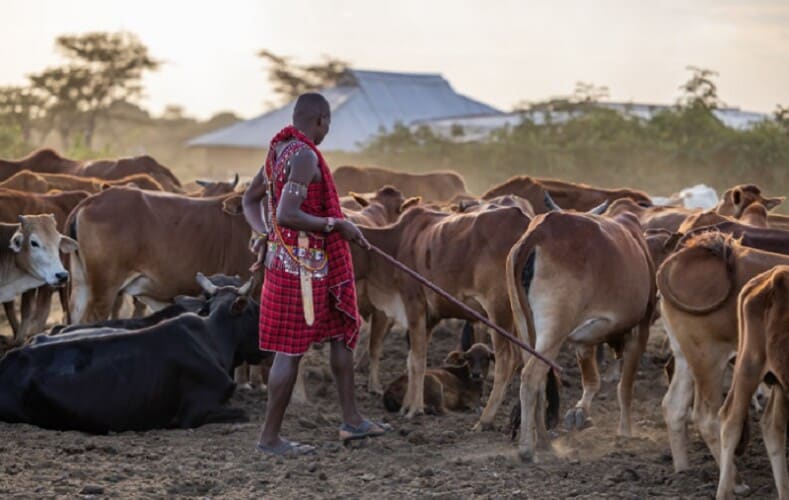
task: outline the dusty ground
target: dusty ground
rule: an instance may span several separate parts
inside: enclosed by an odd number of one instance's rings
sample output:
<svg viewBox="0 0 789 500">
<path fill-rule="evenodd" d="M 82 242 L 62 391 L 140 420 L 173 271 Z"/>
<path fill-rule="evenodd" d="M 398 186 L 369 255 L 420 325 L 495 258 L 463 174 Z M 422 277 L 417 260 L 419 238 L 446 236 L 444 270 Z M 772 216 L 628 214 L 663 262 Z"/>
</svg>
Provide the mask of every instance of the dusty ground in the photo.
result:
<svg viewBox="0 0 789 500">
<path fill-rule="evenodd" d="M 614 437 L 618 414 L 614 384 L 605 384 L 592 409 L 595 425 L 572 438 L 563 435 L 554 441 L 554 453 L 541 455 L 536 465 L 521 464 L 515 447 L 501 431 L 477 433 L 470 431 L 477 415 L 470 413 L 407 420 L 385 412 L 379 398 L 366 394 L 362 374 L 357 381 L 362 409 L 369 415 L 392 423 L 398 430 L 392 435 L 345 449 L 336 440 L 339 417 L 334 390 L 324 364 L 313 370 L 308 386 L 313 405 L 290 408 L 285 427 L 286 437 L 319 446 L 315 457 L 282 460 L 264 458 L 253 449 L 265 406 L 264 393 L 238 392 L 231 402 L 250 411 L 251 422 L 239 425 L 213 425 L 194 430 L 170 430 L 102 436 L 47 431 L 25 425 L 0 424 L 0 498 L 74 497 L 84 494 L 100 497 L 221 497 L 225 498 L 302 497 L 400 498 L 405 497 L 469 498 L 508 497 L 650 498 L 659 496 L 689 498 L 714 496 L 718 471 L 696 432 L 692 433 L 692 471 L 673 474 L 659 402 L 667 387 L 657 355 L 657 342 L 653 342 L 638 374 L 634 412 L 635 438 L 622 440 Z M 752 490 L 752 497 L 771 497 L 775 495 L 768 461 L 757 431 L 747 455 L 738 462 Z M 402 336 L 391 334 L 387 340 L 383 370 L 385 383 L 401 373 L 405 365 L 406 344 Z M 562 407 L 565 411 L 580 396 L 580 378 L 566 351 L 561 358 L 566 369 Z M 431 346 L 430 363 L 435 366 L 456 343 L 454 335 L 436 335 Z M 496 423 L 503 429 L 518 388 L 513 387 Z"/>
</svg>

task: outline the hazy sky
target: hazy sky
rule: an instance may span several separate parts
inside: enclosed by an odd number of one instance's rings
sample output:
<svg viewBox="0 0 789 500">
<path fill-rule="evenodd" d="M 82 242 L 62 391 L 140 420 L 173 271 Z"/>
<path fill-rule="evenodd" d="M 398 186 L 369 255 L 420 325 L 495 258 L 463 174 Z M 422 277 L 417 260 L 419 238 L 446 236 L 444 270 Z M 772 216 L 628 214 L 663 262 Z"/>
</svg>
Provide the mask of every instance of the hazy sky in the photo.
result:
<svg viewBox="0 0 789 500">
<path fill-rule="evenodd" d="M 570 94 L 578 80 L 610 87 L 611 99 L 663 103 L 674 102 L 689 63 L 720 71 L 719 85 L 724 102 L 750 110 L 769 112 L 779 103 L 789 106 L 789 0 L 712 0 L 642 2 L 631 0 L 471 1 L 396 0 L 265 1 L 237 0 L 150 1 L 74 0 L 0 0 L 0 85 L 25 83 L 25 75 L 60 61 L 52 46 L 56 35 L 94 30 L 127 30 L 138 34 L 154 56 L 167 62 L 157 73 L 147 76 L 145 106 L 158 113 L 168 104 L 181 104 L 190 113 L 204 118 L 220 110 L 232 110 L 247 118 L 259 114 L 274 97 L 267 82 L 264 63 L 254 55 L 262 47 L 309 63 L 326 53 L 346 60 L 357 68 L 442 73 L 458 91 L 507 110 L 520 101 Z"/>
</svg>

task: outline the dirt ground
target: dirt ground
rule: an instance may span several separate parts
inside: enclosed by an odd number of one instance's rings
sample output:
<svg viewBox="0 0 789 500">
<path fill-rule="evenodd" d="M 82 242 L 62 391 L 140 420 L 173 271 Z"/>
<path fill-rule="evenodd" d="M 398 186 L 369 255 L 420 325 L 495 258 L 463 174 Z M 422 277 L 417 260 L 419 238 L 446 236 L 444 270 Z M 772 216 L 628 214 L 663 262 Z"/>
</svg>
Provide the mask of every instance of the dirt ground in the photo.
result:
<svg viewBox="0 0 789 500">
<path fill-rule="evenodd" d="M 539 455 L 537 464 L 524 464 L 518 461 L 516 447 L 501 430 L 506 426 L 510 408 L 517 398 L 517 381 L 511 389 L 496 422 L 499 430 L 479 433 L 470 431 L 478 416 L 472 412 L 436 417 L 424 416 L 410 421 L 385 411 L 379 397 L 367 394 L 363 374 L 356 376 L 361 406 L 366 414 L 394 424 L 395 433 L 347 448 L 338 443 L 339 410 L 323 352 L 311 370 L 307 385 L 312 404 L 290 407 L 284 430 L 286 437 L 318 446 L 317 456 L 285 459 L 264 458 L 254 448 L 266 402 L 263 392 L 238 391 L 231 403 L 250 412 L 249 424 L 211 425 L 193 430 L 165 430 L 96 436 L 73 432 L 52 432 L 25 425 L 0 424 L 0 498 L 132 497 L 311 498 L 568 498 L 694 498 L 714 496 L 718 473 L 715 465 L 696 431 L 692 431 L 691 471 L 674 475 L 659 402 L 667 388 L 659 355 L 660 327 L 656 328 L 638 374 L 634 407 L 634 438 L 624 439 L 614 436 L 618 417 L 615 383 L 605 383 L 591 410 L 595 425 L 573 436 L 561 435 L 553 443 L 554 452 Z M 775 497 L 770 469 L 756 425 L 750 450 L 737 462 L 755 497 Z M 403 335 L 392 333 L 387 340 L 382 372 L 384 384 L 403 373 L 407 348 Z M 561 358 L 565 370 L 562 412 L 580 397 L 580 375 L 567 348 Z M 434 367 L 456 343 L 457 336 L 448 332 L 434 335 L 429 360 Z"/>
</svg>

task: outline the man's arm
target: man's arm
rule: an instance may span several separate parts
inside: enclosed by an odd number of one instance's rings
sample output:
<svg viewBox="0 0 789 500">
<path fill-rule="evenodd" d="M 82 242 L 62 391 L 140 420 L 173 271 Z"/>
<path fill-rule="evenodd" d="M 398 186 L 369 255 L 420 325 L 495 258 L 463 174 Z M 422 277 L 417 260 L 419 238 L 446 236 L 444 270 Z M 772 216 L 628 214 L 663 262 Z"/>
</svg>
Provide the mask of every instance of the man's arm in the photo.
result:
<svg viewBox="0 0 789 500">
<path fill-rule="evenodd" d="M 305 149 L 296 153 L 292 158 L 287 182 L 283 189 L 279 204 L 276 210 L 277 222 L 283 226 L 296 230 L 314 232 L 324 232 L 329 222 L 328 218 L 313 216 L 301 210 L 301 206 L 307 195 L 307 190 L 310 183 L 320 181 L 321 175 L 317 161 L 317 157 L 313 151 Z M 361 232 L 355 224 L 343 219 L 335 222 L 334 230 L 340 233 L 344 239 L 364 246 L 368 246 Z"/>
<path fill-rule="evenodd" d="M 266 232 L 266 227 L 262 219 L 261 204 L 267 196 L 265 181 L 261 170 L 257 173 L 244 193 L 242 200 L 242 209 L 246 220 L 254 232 L 261 234 Z"/>
</svg>

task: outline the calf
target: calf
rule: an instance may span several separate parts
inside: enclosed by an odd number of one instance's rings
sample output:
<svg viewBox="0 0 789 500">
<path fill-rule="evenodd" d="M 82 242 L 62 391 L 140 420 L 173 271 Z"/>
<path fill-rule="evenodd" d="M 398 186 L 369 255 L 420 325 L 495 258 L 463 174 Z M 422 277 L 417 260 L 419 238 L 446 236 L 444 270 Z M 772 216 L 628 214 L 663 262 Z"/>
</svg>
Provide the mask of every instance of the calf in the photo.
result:
<svg viewBox="0 0 789 500">
<path fill-rule="evenodd" d="M 17 224 L 0 223 L 0 302 L 11 304 L 17 295 L 44 285 L 63 286 L 68 280 L 69 276 L 60 259 L 60 252 L 69 253 L 78 249 L 74 240 L 57 232 L 55 217 L 51 215 L 19 215 Z M 14 341 L 19 342 L 23 337 L 21 328 L 17 328 L 14 333 Z"/>
<path fill-rule="evenodd" d="M 789 256 L 764 251 L 743 246 L 731 236 L 717 232 L 707 232 L 685 239 L 681 248 L 669 257 L 658 270 L 657 281 L 661 297 L 661 312 L 674 356 L 674 374 L 662 403 L 675 470 L 680 471 L 689 468 L 688 451 L 687 418 L 693 403 L 692 417 L 716 461 L 720 463 L 720 429 L 717 415 L 722 403 L 724 373 L 731 357 L 736 353 L 738 340 L 737 323 L 737 294 L 751 278 L 777 265 L 789 264 Z"/>
<path fill-rule="evenodd" d="M 574 408 L 567 413 L 564 421 L 568 427 L 581 428 L 587 424 L 591 402 L 600 385 L 595 350 L 596 345 L 606 342 L 616 347 L 624 359 L 618 393 L 620 408 L 619 435 L 631 435 L 630 410 L 634 377 L 648 338 L 656 300 L 655 271 L 637 219 L 629 213 L 614 219 L 586 214 L 552 212 L 535 217 L 525 234 L 513 247 L 507 260 L 507 287 L 518 334 L 548 359 L 556 359 L 563 342 L 574 342 L 582 375 L 583 395 Z M 541 418 L 537 418 L 541 395 L 549 368 L 535 357 L 525 354 L 520 389 L 521 413 L 520 454 L 522 461 L 533 461 Z"/>
<path fill-rule="evenodd" d="M 748 416 L 748 404 L 763 379 L 773 387 L 761 422 L 762 434 L 771 464 L 779 498 L 783 500 L 789 498 L 789 476 L 786 459 L 786 430 L 789 417 L 789 266 L 784 265 L 775 267 L 753 278 L 743 288 L 738 297 L 739 337 L 736 361 L 730 390 L 720 410 L 721 426 L 720 438 L 721 444 L 720 475 L 717 494 L 717 498 L 732 498 L 735 484 L 734 453 Z"/>
<path fill-rule="evenodd" d="M 211 298 L 208 317 L 186 314 L 151 327 L 130 332 L 114 332 L 75 338 L 66 337 L 35 345 L 29 345 L 10 351 L 0 361 L 0 421 L 21 422 L 56 430 L 78 430 L 91 433 L 100 433 L 175 427 L 190 428 L 213 422 L 245 421 L 247 417 L 242 410 L 224 406 L 236 387 L 228 373 L 243 360 L 260 361 L 260 354 L 257 348 L 257 310 L 247 298 L 251 283 L 240 288 L 216 286 L 199 274 L 198 283 Z"/>
<path fill-rule="evenodd" d="M 483 342 L 472 345 L 466 352 L 453 351 L 448 354 L 440 368 L 426 370 L 424 384 L 425 413 L 440 415 L 449 410 L 473 409 L 480 405 L 484 384 L 488 374 L 490 363 L 496 359 L 493 353 Z M 400 410 L 408 383 L 408 375 L 404 374 L 389 385 L 383 395 L 384 406 L 388 411 L 395 412 Z"/>
</svg>

